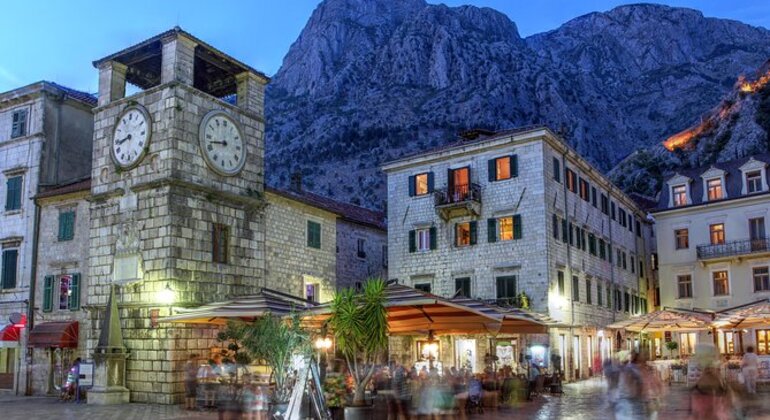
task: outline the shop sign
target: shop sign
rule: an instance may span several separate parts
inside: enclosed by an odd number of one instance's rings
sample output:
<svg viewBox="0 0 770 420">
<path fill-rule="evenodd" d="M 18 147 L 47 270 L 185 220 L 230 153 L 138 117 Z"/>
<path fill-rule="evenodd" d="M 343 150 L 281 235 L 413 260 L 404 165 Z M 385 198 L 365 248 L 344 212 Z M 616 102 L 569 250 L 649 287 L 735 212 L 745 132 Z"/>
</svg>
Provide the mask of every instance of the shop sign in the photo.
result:
<svg viewBox="0 0 770 420">
<path fill-rule="evenodd" d="M 93 386 L 93 376 L 94 366 L 92 362 L 81 362 L 79 366 L 79 383 L 78 383 L 80 387 L 89 387 Z"/>
</svg>

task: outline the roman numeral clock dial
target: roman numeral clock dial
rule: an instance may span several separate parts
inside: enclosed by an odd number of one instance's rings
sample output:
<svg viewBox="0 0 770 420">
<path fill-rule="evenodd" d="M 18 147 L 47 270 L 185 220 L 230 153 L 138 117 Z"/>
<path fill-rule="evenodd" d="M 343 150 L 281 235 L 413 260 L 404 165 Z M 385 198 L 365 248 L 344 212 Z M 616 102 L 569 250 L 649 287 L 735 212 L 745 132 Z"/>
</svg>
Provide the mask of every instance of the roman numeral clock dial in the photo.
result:
<svg viewBox="0 0 770 420">
<path fill-rule="evenodd" d="M 200 147 L 205 160 L 210 167 L 215 172 L 225 176 L 234 176 L 242 170 L 246 160 L 246 152 L 241 128 L 236 121 L 223 111 L 216 110 L 209 113 L 203 118 L 200 129 Z"/>
<path fill-rule="evenodd" d="M 114 129 L 112 145 L 112 155 L 115 162 L 120 168 L 130 168 L 137 164 L 143 157 L 148 147 L 151 133 L 151 123 L 149 115 L 144 108 L 137 106 L 133 106 L 126 109 L 118 119 Z"/>
</svg>

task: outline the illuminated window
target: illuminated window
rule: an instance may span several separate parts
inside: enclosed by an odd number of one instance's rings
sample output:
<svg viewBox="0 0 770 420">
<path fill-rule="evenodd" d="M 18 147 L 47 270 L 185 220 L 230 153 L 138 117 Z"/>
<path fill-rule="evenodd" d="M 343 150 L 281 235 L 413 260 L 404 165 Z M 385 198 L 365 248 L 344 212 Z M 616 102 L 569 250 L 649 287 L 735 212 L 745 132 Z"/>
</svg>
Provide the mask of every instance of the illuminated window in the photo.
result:
<svg viewBox="0 0 770 420">
<path fill-rule="evenodd" d="M 728 271 L 716 271 L 712 273 L 713 283 L 714 296 L 729 295 L 729 290 Z"/>
<path fill-rule="evenodd" d="M 429 192 L 428 183 L 428 173 L 424 173 L 415 176 L 415 195 L 424 195 Z"/>
<path fill-rule="evenodd" d="M 680 333 L 680 355 L 685 356 L 690 355 L 694 353 L 697 342 L 697 333 Z"/>
<path fill-rule="evenodd" d="M 673 203 L 675 207 L 687 205 L 687 201 L 686 186 L 684 185 L 681 185 L 672 187 L 672 193 Z"/>
<path fill-rule="evenodd" d="M 430 229 L 418 229 L 417 232 L 417 240 L 418 238 L 417 249 L 419 251 L 425 251 L 430 250 L 431 240 Z"/>
<path fill-rule="evenodd" d="M 770 280 L 769 276 L 768 267 L 764 266 L 765 267 L 753 267 L 753 275 L 754 285 L 755 291 L 770 291 Z"/>
<path fill-rule="evenodd" d="M 511 158 L 508 156 L 495 159 L 495 180 L 503 180 L 511 178 Z"/>
<path fill-rule="evenodd" d="M 757 354 L 770 354 L 770 330 L 765 329 L 761 330 L 757 329 L 756 334 Z"/>
<path fill-rule="evenodd" d="M 683 298 L 692 298 L 692 279 L 691 275 L 687 274 L 685 275 L 677 275 L 678 293 L 678 298 L 682 299 Z"/>
<path fill-rule="evenodd" d="M 565 296 L 565 295 L 564 272 L 558 270 L 557 275 L 557 289 L 559 296 Z"/>
<path fill-rule="evenodd" d="M 718 336 L 718 341 L 720 353 L 725 354 L 735 354 L 735 344 L 738 338 L 738 334 L 734 332 L 728 331 L 722 331 Z"/>
<path fill-rule="evenodd" d="M 746 187 L 747 193 L 753 193 L 762 191 L 762 182 L 761 171 L 752 171 L 746 173 Z"/>
<path fill-rule="evenodd" d="M 471 222 L 466 222 L 464 223 L 457 223 L 455 233 L 455 245 L 459 247 L 471 245 Z"/>
<path fill-rule="evenodd" d="M 319 284 L 305 284 L 305 297 L 308 302 L 319 303 Z"/>
<path fill-rule="evenodd" d="M 724 224 L 720 223 L 721 224 L 713 224 L 709 226 L 710 237 L 710 241 L 712 245 L 720 245 L 725 243 L 725 237 Z"/>
<path fill-rule="evenodd" d="M 707 181 L 707 192 L 709 201 L 718 200 L 723 198 L 723 191 L 722 182 L 721 178 L 714 178 L 716 179 L 711 179 Z"/>
<path fill-rule="evenodd" d="M 675 241 L 676 249 L 687 249 L 689 246 L 689 234 L 688 229 L 676 229 L 675 232 Z"/>
<path fill-rule="evenodd" d="M 567 168 L 565 171 L 565 177 L 566 183 L 568 190 L 574 193 L 577 192 L 577 187 L 576 176 L 575 172 Z"/>
<path fill-rule="evenodd" d="M 499 240 L 502 241 L 512 240 L 514 238 L 513 231 L 513 227 L 514 223 L 513 220 L 513 216 L 509 217 L 505 217 L 497 219 Z"/>
<path fill-rule="evenodd" d="M 590 189 L 589 185 L 587 181 L 581 178 L 580 177 L 579 184 L 579 196 L 585 201 L 589 201 L 590 197 Z"/>
</svg>

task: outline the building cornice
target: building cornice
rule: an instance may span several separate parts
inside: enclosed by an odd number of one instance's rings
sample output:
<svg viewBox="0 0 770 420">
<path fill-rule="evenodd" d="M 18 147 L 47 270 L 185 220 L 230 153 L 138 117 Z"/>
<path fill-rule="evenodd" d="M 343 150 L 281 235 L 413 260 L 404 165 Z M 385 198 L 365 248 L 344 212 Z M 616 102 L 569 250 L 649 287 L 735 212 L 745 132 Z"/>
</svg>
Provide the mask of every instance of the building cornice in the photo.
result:
<svg viewBox="0 0 770 420">
<path fill-rule="evenodd" d="M 748 205 L 765 200 L 770 201 L 770 191 L 750 195 L 724 199 L 722 200 L 691 205 L 652 211 L 652 214 L 656 217 L 682 214 L 687 213 L 696 213 L 700 211 L 708 211 L 727 208 L 738 205 Z"/>
</svg>

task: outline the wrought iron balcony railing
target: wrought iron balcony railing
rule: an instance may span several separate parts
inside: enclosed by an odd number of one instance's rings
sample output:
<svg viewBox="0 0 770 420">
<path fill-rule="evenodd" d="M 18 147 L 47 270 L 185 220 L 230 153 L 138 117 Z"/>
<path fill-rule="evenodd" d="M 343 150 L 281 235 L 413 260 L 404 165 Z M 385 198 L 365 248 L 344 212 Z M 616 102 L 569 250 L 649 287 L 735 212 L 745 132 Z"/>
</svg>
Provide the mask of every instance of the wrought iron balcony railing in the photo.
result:
<svg viewBox="0 0 770 420">
<path fill-rule="evenodd" d="M 766 237 L 767 238 L 737 240 L 714 245 L 710 244 L 697 246 L 697 255 L 699 259 L 708 259 L 728 257 L 770 252 L 770 238 Z"/>
<path fill-rule="evenodd" d="M 435 206 L 440 206 L 458 203 L 464 203 L 470 201 L 481 203 L 481 189 L 480 185 L 473 183 L 469 185 L 459 185 L 452 188 L 437 189 L 434 193 Z"/>
</svg>

